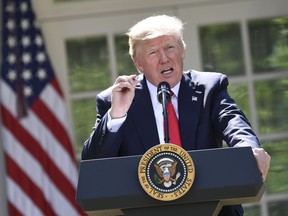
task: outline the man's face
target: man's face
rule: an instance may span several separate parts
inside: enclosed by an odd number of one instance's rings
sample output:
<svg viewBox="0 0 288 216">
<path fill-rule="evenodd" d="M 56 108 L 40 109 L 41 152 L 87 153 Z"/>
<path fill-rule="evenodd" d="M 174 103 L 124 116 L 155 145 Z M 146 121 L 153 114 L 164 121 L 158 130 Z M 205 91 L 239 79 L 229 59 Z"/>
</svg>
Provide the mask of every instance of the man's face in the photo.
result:
<svg viewBox="0 0 288 216">
<path fill-rule="evenodd" d="M 136 47 L 136 52 L 137 54 L 134 60 L 134 62 L 139 71 L 141 71 L 146 76 L 147 80 L 155 86 L 158 86 L 159 82 L 165 81 L 170 84 L 171 88 L 175 86 L 181 79 L 183 71 L 183 62 L 185 54 L 185 51 L 178 41 L 175 36 L 170 35 L 168 36 L 161 36 L 154 39 L 149 40 L 140 42 Z"/>
</svg>

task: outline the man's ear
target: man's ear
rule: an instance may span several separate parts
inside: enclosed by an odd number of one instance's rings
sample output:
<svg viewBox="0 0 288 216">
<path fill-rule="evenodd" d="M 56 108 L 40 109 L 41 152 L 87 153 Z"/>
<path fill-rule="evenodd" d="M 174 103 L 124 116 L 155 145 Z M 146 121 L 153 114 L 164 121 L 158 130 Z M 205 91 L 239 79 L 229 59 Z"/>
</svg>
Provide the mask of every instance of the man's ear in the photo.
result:
<svg viewBox="0 0 288 216">
<path fill-rule="evenodd" d="M 135 67 L 139 70 L 137 71 L 143 72 L 143 67 L 141 61 L 140 62 L 139 58 L 134 58 L 134 60 L 133 60 Z"/>
<path fill-rule="evenodd" d="M 181 54 L 183 60 L 184 62 L 185 56 L 185 49 L 183 47 Z"/>
</svg>

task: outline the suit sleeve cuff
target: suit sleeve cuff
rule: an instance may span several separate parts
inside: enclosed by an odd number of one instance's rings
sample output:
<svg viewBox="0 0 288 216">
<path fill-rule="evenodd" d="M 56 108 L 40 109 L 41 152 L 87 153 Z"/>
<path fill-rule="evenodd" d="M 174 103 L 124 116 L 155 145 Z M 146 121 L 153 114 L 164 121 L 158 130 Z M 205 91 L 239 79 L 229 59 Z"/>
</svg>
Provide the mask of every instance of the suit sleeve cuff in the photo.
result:
<svg viewBox="0 0 288 216">
<path fill-rule="evenodd" d="M 117 132 L 124 122 L 126 120 L 127 114 L 123 117 L 122 118 L 112 119 L 110 114 L 110 110 L 109 109 L 108 114 L 107 129 L 111 132 Z"/>
</svg>

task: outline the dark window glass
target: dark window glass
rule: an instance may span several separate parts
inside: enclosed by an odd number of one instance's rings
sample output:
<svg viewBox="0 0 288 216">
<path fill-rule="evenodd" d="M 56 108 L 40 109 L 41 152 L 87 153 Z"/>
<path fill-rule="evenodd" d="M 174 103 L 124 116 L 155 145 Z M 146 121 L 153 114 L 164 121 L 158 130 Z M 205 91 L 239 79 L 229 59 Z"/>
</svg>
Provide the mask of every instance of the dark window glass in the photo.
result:
<svg viewBox="0 0 288 216">
<path fill-rule="evenodd" d="M 286 79 L 259 81 L 255 83 L 256 100 L 257 104 L 257 110 L 259 130 L 261 134 L 269 134 L 279 132 L 288 132 L 288 117 L 287 113 L 288 107 L 288 79 Z"/>
<path fill-rule="evenodd" d="M 243 56 L 241 36 L 240 29 L 240 25 L 237 23 L 233 24 L 228 24 L 214 25 L 204 26 L 200 27 L 200 38 L 202 57 L 202 63 L 204 71 L 217 71 L 222 72 L 228 75 L 237 75 L 244 74 L 244 69 Z"/>
<path fill-rule="evenodd" d="M 110 82 L 110 68 L 109 64 L 107 42 L 106 37 L 101 37 L 84 38 L 76 39 L 71 39 L 66 41 L 68 61 L 69 73 L 69 79 L 70 91 L 73 93 L 86 91 L 101 90 L 109 86 Z"/>
<path fill-rule="evenodd" d="M 69 73 L 68 74 L 70 91 L 72 95 L 76 93 L 80 93 L 84 95 L 88 92 L 94 92 L 96 97 L 96 91 L 100 91 L 107 87 L 111 84 L 110 79 L 111 75 L 108 57 L 107 39 L 103 36 L 101 37 L 88 37 L 76 39 L 70 39 L 66 41 L 66 47 L 68 62 Z M 76 97 L 78 98 L 71 101 L 72 116 L 73 120 L 74 134 L 76 142 L 77 152 L 80 153 L 84 142 L 89 136 L 91 132 L 96 120 L 95 97 Z"/>
<path fill-rule="evenodd" d="M 138 73 L 129 54 L 129 52 L 128 37 L 125 35 L 118 35 L 120 36 L 116 36 L 115 41 L 116 45 L 116 49 L 117 65 L 118 75 L 125 75 L 136 74 Z"/>
<path fill-rule="evenodd" d="M 269 215 L 272 216 L 284 216 L 288 215 L 288 200 L 286 201 L 284 201 L 272 203 L 269 204 Z"/>
<path fill-rule="evenodd" d="M 264 141 L 263 146 L 267 152 L 268 152 L 271 157 L 271 161 L 270 168 L 266 181 L 266 192 L 270 194 L 273 193 L 273 194 L 278 193 L 288 193 L 288 143 L 287 139 L 282 141 L 265 142 Z M 287 196 L 287 201 L 288 199 L 288 194 Z"/>
<path fill-rule="evenodd" d="M 82 147 L 84 142 L 89 136 L 92 131 L 92 127 L 95 125 L 96 115 L 96 107 L 95 98 L 90 98 L 86 99 L 76 100 L 72 101 L 72 113 L 74 125 L 74 132 L 76 143 L 76 149 L 79 154 L 82 150 Z"/>
<path fill-rule="evenodd" d="M 253 205 L 255 206 L 243 206 L 244 208 L 245 216 L 261 216 L 261 212 L 259 206 L 257 205 Z"/>
<path fill-rule="evenodd" d="M 266 72 L 280 70 L 288 70 L 288 18 L 288 17 L 282 17 L 269 19 L 250 21 L 249 24 L 249 30 L 250 44 L 252 59 L 253 69 L 255 73 Z"/>
</svg>

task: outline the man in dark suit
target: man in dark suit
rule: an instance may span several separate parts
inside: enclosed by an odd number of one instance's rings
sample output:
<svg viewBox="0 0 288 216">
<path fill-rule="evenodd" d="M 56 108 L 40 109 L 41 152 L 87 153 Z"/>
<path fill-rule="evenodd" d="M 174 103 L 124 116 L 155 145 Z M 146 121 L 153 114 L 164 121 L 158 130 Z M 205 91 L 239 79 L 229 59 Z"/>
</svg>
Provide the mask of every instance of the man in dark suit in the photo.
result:
<svg viewBox="0 0 288 216">
<path fill-rule="evenodd" d="M 128 32 L 130 48 L 129 52 L 140 75 L 121 76 L 117 78 L 113 86 L 97 95 L 97 115 L 96 124 L 93 131 L 83 147 L 82 160 L 97 158 L 136 155 L 144 154 L 150 147 L 164 142 L 162 106 L 157 99 L 157 87 L 160 82 L 166 81 L 170 85 L 173 92 L 172 102 L 178 118 L 182 148 L 190 150 L 216 148 L 221 147 L 223 139 L 231 147 L 251 146 L 264 181 L 270 167 L 270 157 L 260 145 L 259 141 L 252 129 L 248 120 L 227 92 L 228 80 L 226 76 L 220 73 L 200 72 L 193 70 L 183 72 L 183 63 L 186 46 L 182 36 L 183 24 L 178 18 L 162 15 L 149 17 L 134 25 Z M 243 215 L 242 206 L 224 206 L 219 215 Z"/>
</svg>

